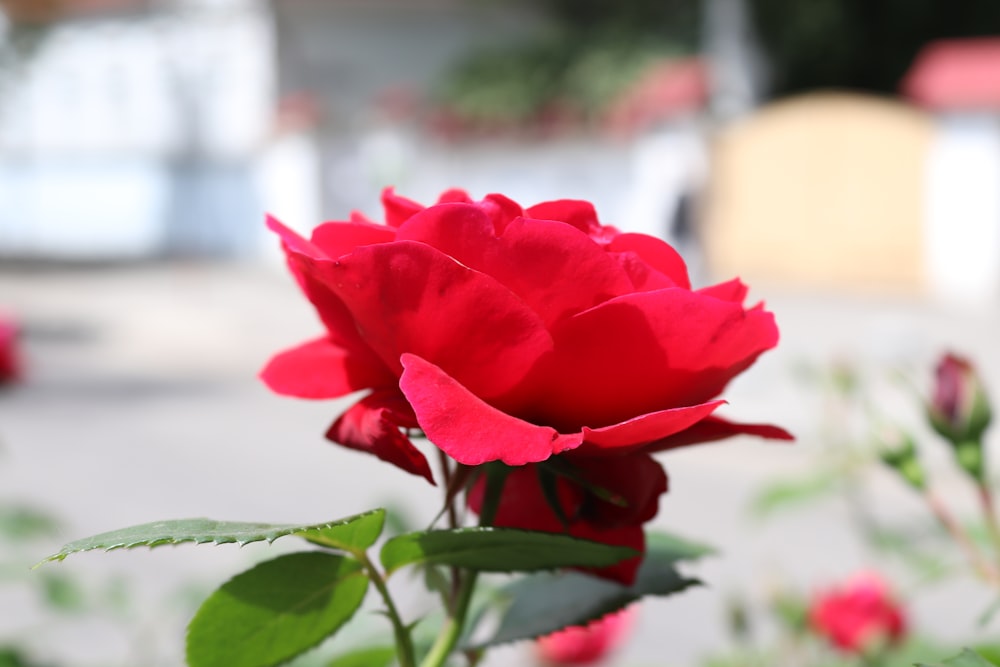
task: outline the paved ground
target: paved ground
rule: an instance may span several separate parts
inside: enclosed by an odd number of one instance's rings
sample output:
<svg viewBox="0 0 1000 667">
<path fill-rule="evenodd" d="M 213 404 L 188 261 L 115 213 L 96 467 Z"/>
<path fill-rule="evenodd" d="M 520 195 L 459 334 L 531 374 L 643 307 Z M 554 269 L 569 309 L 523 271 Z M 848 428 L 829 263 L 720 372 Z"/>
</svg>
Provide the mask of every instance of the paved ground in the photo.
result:
<svg viewBox="0 0 1000 667">
<path fill-rule="evenodd" d="M 42 506 L 65 520 L 60 534 L 25 552 L 0 544 L 0 561 L 21 556 L 28 562 L 77 537 L 154 519 L 191 516 L 282 522 L 318 521 L 351 514 L 381 503 L 403 503 L 418 520 L 432 516 L 438 496 L 424 482 L 325 443 L 321 435 L 338 406 L 287 400 L 270 395 L 253 377 L 270 353 L 319 331 L 311 313 L 282 273 L 268 267 L 175 264 L 83 270 L 0 269 L 0 306 L 18 314 L 26 326 L 29 382 L 0 396 L 0 502 L 23 501 Z M 765 481 L 808 469 L 818 452 L 818 400 L 794 376 L 804 361 L 859 360 L 869 369 L 900 363 L 924 369 L 940 348 L 950 345 L 975 355 L 992 385 L 1000 390 L 1000 349 L 995 345 L 1000 309 L 963 309 L 913 300 L 836 297 L 761 289 L 783 330 L 782 348 L 766 357 L 728 392 L 730 415 L 783 424 L 801 436 L 796 446 L 762 444 L 746 440 L 663 455 L 672 483 L 656 524 L 719 546 L 724 554 L 694 569 L 711 586 L 644 606 L 634 642 L 615 664 L 693 666 L 698 656 L 721 646 L 723 609 L 731 592 L 760 592 L 768 582 L 782 577 L 805 588 L 849 573 L 865 563 L 866 554 L 848 528 L 846 507 L 835 501 L 764 524 L 747 519 L 747 502 Z M 0 587 L 0 638 L 19 637 L 51 657 L 70 656 L 74 665 L 177 665 L 185 604 L 176 593 L 181 582 L 217 583 L 263 554 L 263 549 L 187 546 L 150 552 L 82 555 L 57 567 L 59 572 L 82 576 L 92 587 L 118 576 L 127 576 L 136 601 L 126 618 L 126 635 L 109 618 L 57 618 L 42 613 L 23 580 Z M 959 636 L 990 598 L 971 584 L 932 590 L 915 599 L 916 624 L 945 636 Z M 877 477 L 875 503 L 883 511 L 917 511 L 909 497 L 887 478 Z M 522 647 L 496 652 L 490 666 L 527 664 Z M 888 391 L 878 399 L 894 410 L 906 404 Z M 380 632 L 379 618 L 370 617 L 365 629 Z"/>
</svg>

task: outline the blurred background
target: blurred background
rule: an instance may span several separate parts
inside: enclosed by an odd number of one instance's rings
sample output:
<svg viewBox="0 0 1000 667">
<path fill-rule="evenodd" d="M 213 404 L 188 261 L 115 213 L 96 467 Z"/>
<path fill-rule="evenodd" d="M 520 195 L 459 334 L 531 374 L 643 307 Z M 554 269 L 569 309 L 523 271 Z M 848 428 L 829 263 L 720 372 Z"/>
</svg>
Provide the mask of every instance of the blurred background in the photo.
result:
<svg viewBox="0 0 1000 667">
<path fill-rule="evenodd" d="M 383 186 L 428 204 L 447 187 L 464 187 L 475 197 L 498 191 L 526 205 L 561 197 L 593 200 L 605 224 L 661 236 L 682 250 L 699 285 L 741 276 L 778 316 L 783 343 L 731 388 L 729 415 L 784 425 L 800 436 L 794 447 L 738 441 L 663 456 L 672 481 L 657 524 L 719 546 L 724 554 L 697 571 L 712 587 L 646 605 L 621 665 L 691 665 L 726 646 L 728 601 L 789 579 L 803 590 L 871 564 L 875 556 L 849 525 L 849 506 L 836 497 L 764 525 L 746 512 L 772 478 L 812 472 L 829 447 L 827 406 L 815 381 L 834 366 L 867 379 L 874 403 L 906 423 L 920 421 L 911 399 L 928 393 L 933 359 L 952 346 L 975 359 L 988 387 L 1000 386 L 1000 6 L 993 0 L 948 3 L 908 0 L 537 0 L 0 0 L 0 315 L 18 329 L 18 379 L 0 394 L 0 500 L 10 533 L 0 539 L 0 642 L 45 665 L 180 665 L 184 620 L 201 594 L 267 550 L 187 547 L 139 554 L 85 555 L 39 575 L 24 569 L 68 540 L 125 525 L 181 516 L 277 522 L 323 521 L 383 504 L 406 504 L 418 524 L 436 513 L 436 493 L 375 463 L 323 443 L 322 434 L 339 406 L 280 400 L 259 386 L 253 375 L 272 353 L 314 334 L 319 324 L 282 270 L 277 244 L 263 229 L 265 211 L 301 231 L 357 209 L 377 218 Z M 912 596 L 915 625 L 950 640 L 968 636 L 991 595 L 962 577 Z M 905 488 L 875 475 L 876 508 L 917 512 Z M 527 665 L 523 646 L 499 650 L 489 665 Z M 952 470 L 943 454 L 936 459 L 946 492 Z M 849 432 L 836 446 L 856 446 Z"/>
</svg>

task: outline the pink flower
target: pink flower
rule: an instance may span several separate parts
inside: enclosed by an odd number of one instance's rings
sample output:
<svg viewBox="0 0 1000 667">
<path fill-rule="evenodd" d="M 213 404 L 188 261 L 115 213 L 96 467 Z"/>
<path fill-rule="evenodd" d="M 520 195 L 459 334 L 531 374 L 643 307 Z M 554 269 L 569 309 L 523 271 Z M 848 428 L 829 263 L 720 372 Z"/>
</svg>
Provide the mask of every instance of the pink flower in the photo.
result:
<svg viewBox="0 0 1000 667">
<path fill-rule="evenodd" d="M 600 661 L 625 640 L 634 621 L 635 607 L 627 607 L 584 626 L 570 627 L 540 638 L 536 642 L 537 652 L 544 663 L 553 667 L 594 664 Z"/>
<path fill-rule="evenodd" d="M 842 587 L 827 591 L 818 596 L 810 606 L 809 617 L 812 628 L 844 653 L 860 654 L 883 643 L 895 644 L 901 641 L 906 632 L 906 622 L 902 609 L 892 597 L 884 580 L 877 573 L 861 573 L 848 580 Z"/>
</svg>

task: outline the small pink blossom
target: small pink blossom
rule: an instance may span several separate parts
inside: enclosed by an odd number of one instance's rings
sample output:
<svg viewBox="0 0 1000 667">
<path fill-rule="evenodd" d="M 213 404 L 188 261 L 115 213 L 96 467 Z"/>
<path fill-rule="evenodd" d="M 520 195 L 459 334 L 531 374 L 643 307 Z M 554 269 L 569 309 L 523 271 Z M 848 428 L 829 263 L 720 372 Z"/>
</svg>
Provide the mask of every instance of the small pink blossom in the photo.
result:
<svg viewBox="0 0 1000 667">
<path fill-rule="evenodd" d="M 605 657 L 625 640 L 634 621 L 636 607 L 628 607 L 603 617 L 585 626 L 569 627 L 538 639 L 536 645 L 538 653 L 543 663 L 554 667 L 595 664 Z"/>
</svg>

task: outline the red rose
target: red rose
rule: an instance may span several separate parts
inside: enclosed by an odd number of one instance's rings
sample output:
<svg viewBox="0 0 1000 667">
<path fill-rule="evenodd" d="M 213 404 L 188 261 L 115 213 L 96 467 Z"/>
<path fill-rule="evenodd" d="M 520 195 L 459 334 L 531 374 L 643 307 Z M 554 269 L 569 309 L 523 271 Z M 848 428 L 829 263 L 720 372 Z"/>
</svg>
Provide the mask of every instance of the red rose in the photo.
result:
<svg viewBox="0 0 1000 667">
<path fill-rule="evenodd" d="M 897 643 L 905 636 L 906 624 L 902 609 L 891 597 L 887 586 L 878 574 L 863 573 L 852 578 L 843 587 L 820 594 L 810 606 L 809 616 L 811 625 L 815 631 L 826 638 L 836 647 L 845 653 L 860 654 L 883 643 Z"/>
<path fill-rule="evenodd" d="M 629 544 L 642 550 L 641 523 L 655 515 L 659 494 L 666 489 L 666 478 L 649 453 L 744 433 L 789 440 L 787 432 L 772 426 L 731 422 L 715 416 L 724 386 L 779 340 L 773 316 L 761 306 L 743 307 L 747 288 L 737 280 L 692 291 L 684 262 L 672 247 L 656 238 L 601 226 L 589 202 L 562 200 L 525 208 L 499 194 L 474 203 L 463 191 L 451 190 L 430 208 L 385 191 L 385 226 L 354 213 L 349 221 L 322 223 L 306 241 L 271 218 L 268 225 L 281 236 L 291 269 L 326 327 L 326 334 L 273 357 L 261 378 L 277 393 L 307 398 L 332 398 L 363 390 L 370 392 L 335 422 L 326 435 L 339 444 L 371 453 L 434 483 L 426 458 L 407 438 L 406 429 L 419 427 L 436 446 L 458 462 L 472 467 L 497 460 L 511 466 L 529 466 L 554 458 L 579 471 L 560 478 L 560 493 L 568 494 L 571 533 L 578 534 L 626 530 Z M 511 501 L 506 493 L 496 521 L 501 525 L 552 524 L 532 511 L 548 505 Z M 628 479 L 638 473 L 644 477 L 641 506 L 624 509 L 616 503 L 592 503 L 595 487 L 633 496 Z M 530 497 L 542 497 L 533 465 L 509 482 L 536 487 Z M 601 478 L 589 487 L 575 479 L 579 476 Z"/>
<path fill-rule="evenodd" d="M 537 652 L 544 663 L 556 667 L 575 665 L 587 665 L 599 662 L 624 640 L 634 620 L 635 607 L 627 607 L 584 626 L 567 628 L 538 639 L 536 643 Z"/>
<path fill-rule="evenodd" d="M 21 367 L 18 346 L 18 329 L 12 320 L 5 319 L 0 315 L 0 385 L 14 382 L 21 377 Z"/>
</svg>

